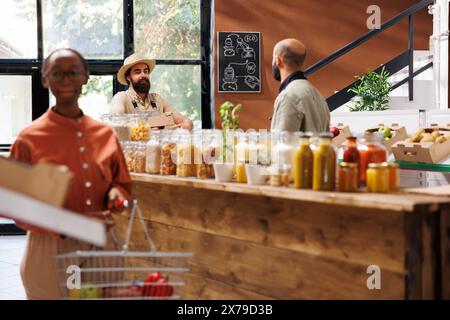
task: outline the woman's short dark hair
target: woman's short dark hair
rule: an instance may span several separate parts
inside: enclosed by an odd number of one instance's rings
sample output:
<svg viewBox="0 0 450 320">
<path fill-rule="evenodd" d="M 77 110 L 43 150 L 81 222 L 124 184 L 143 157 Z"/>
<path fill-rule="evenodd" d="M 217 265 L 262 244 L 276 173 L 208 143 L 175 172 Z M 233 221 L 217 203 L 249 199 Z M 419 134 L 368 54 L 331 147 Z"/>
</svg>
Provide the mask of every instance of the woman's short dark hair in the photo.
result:
<svg viewBox="0 0 450 320">
<path fill-rule="evenodd" d="M 73 49 L 69 48 L 60 48 L 51 52 L 44 60 L 42 64 L 41 70 L 41 74 L 44 75 L 49 62 L 51 57 L 57 52 L 67 50 L 65 51 L 69 51 L 73 53 L 79 58 L 82 63 L 83 67 L 87 74 L 89 74 L 89 69 L 88 64 L 85 58 L 77 51 Z"/>
</svg>

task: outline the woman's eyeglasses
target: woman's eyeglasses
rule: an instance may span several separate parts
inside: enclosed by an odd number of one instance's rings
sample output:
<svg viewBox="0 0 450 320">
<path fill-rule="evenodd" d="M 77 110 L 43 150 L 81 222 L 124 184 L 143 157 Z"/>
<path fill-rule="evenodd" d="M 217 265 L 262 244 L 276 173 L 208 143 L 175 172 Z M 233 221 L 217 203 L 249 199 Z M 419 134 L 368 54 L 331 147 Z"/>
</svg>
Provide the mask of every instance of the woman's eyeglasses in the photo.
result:
<svg viewBox="0 0 450 320">
<path fill-rule="evenodd" d="M 81 78 L 85 73 L 81 71 L 77 70 L 71 70 L 66 72 L 58 71 L 53 71 L 46 74 L 51 80 L 56 81 L 60 81 L 62 80 L 64 76 L 66 76 L 71 80 L 77 80 Z"/>
</svg>

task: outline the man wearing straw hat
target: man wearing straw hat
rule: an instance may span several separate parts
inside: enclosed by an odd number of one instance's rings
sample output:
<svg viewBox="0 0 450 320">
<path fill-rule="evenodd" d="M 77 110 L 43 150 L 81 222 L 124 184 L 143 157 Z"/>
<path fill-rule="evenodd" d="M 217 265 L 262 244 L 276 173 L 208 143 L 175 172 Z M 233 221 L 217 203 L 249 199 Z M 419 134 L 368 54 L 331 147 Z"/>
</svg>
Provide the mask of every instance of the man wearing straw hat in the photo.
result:
<svg viewBox="0 0 450 320">
<path fill-rule="evenodd" d="M 130 86 L 127 91 L 118 92 L 112 99 L 110 112 L 111 114 L 149 112 L 151 116 L 158 116 L 164 113 L 171 113 L 176 127 L 191 130 L 193 125 L 191 120 L 181 114 L 166 100 L 156 93 L 150 93 L 150 74 L 153 70 L 155 66 L 155 60 L 151 59 L 147 59 L 140 57 L 135 53 L 126 58 L 123 65 L 119 70 L 117 74 L 118 83 Z"/>
</svg>

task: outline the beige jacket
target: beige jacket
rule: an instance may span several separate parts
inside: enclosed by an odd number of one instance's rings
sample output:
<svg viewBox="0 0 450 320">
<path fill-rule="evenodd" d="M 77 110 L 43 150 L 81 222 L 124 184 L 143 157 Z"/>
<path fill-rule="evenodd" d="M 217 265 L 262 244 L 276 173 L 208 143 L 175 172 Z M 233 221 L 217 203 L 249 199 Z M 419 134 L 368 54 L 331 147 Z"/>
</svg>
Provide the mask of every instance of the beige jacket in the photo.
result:
<svg viewBox="0 0 450 320">
<path fill-rule="evenodd" d="M 146 112 L 150 112 L 151 116 L 157 116 L 165 112 L 177 112 L 175 108 L 166 100 L 159 95 L 155 93 L 149 93 L 145 101 L 130 87 L 127 91 L 122 91 L 117 93 L 112 99 L 110 113 L 113 114 L 134 113 L 146 111 Z M 134 107 L 133 102 L 135 102 L 136 108 Z"/>
<path fill-rule="evenodd" d="M 317 89 L 307 80 L 300 79 L 292 81 L 278 96 L 275 101 L 273 114 L 271 124 L 271 131 L 287 131 L 291 132 L 300 131 L 310 131 L 314 133 L 329 131 L 330 119 L 330 113 L 326 101 Z"/>
</svg>

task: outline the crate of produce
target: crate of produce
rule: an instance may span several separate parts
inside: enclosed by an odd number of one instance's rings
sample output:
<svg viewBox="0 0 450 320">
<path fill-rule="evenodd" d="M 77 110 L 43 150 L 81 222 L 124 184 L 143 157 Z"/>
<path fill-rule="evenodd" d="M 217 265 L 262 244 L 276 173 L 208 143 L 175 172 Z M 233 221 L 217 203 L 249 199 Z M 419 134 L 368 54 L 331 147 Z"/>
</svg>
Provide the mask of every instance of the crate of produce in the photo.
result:
<svg viewBox="0 0 450 320">
<path fill-rule="evenodd" d="M 408 135 L 405 127 L 395 123 L 388 126 L 383 124 L 379 124 L 375 127 L 370 128 L 365 131 L 373 133 L 377 132 L 382 135 L 383 139 L 383 143 L 388 151 L 391 152 L 392 146 L 397 142 L 406 140 L 408 137 Z"/>
<path fill-rule="evenodd" d="M 333 139 L 332 140 L 333 146 L 338 147 L 336 148 L 340 147 L 346 142 L 347 138 L 351 136 L 351 132 L 349 126 L 343 124 L 343 123 L 339 123 L 336 125 L 331 125 L 330 127 L 330 131 L 333 135 Z"/>
<path fill-rule="evenodd" d="M 398 142 L 393 145 L 392 150 L 394 156 L 397 161 L 433 163 L 438 163 L 446 158 L 450 155 L 450 125 L 444 126 L 439 126 L 432 124 L 431 126 L 424 128 L 418 130 L 410 137 L 403 141 Z"/>
<path fill-rule="evenodd" d="M 131 214 L 124 246 L 120 248 L 117 242 L 117 236 L 113 236 L 116 251 L 105 251 L 95 247 L 87 251 L 77 251 L 60 254 L 55 256 L 55 263 L 61 294 L 64 299 L 85 299 L 118 300 L 127 299 L 152 300 L 181 299 L 185 283 L 184 279 L 189 270 L 188 261 L 192 254 L 188 252 L 158 252 L 149 235 L 140 209 L 134 200 L 131 210 Z M 130 241 L 133 222 L 136 212 L 150 249 L 149 251 L 130 251 L 128 245 Z"/>
</svg>

